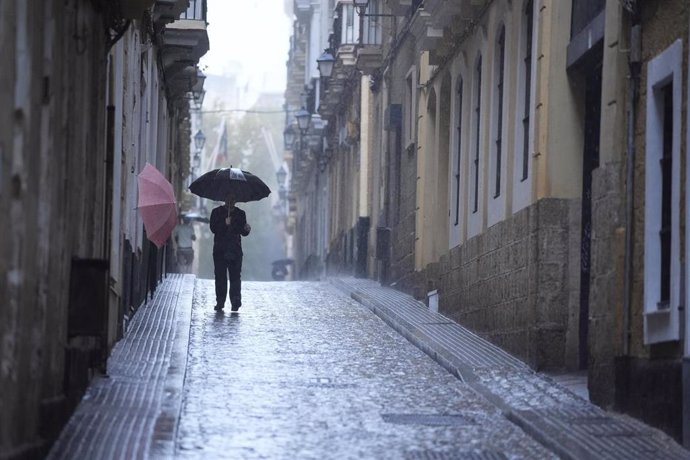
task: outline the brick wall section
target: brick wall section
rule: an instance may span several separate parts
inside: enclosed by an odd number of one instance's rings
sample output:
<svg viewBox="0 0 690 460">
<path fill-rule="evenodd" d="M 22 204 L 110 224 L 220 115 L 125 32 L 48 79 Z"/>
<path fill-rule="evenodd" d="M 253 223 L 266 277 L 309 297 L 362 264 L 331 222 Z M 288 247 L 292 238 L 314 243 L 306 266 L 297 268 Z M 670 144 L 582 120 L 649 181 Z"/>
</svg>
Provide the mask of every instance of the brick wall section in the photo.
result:
<svg viewBox="0 0 690 460">
<path fill-rule="evenodd" d="M 556 199 L 543 199 L 450 251 L 439 263 L 429 265 L 417 282 L 417 290 L 430 287 L 439 289 L 440 312 L 476 332 L 526 361 L 533 367 L 539 369 L 564 367 L 569 313 L 573 299 L 572 291 L 579 287 L 573 283 L 572 269 L 579 269 L 578 261 L 570 264 L 574 231 L 579 234 L 579 225 L 572 225 L 574 200 Z"/>
</svg>

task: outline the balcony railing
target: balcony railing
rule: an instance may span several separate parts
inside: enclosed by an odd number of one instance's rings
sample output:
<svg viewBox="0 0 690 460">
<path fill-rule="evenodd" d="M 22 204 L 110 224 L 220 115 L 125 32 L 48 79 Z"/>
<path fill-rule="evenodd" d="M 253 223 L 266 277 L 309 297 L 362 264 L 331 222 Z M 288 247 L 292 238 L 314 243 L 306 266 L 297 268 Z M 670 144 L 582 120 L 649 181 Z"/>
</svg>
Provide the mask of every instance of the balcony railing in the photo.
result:
<svg viewBox="0 0 690 460">
<path fill-rule="evenodd" d="M 207 0 L 190 0 L 189 6 L 186 11 L 181 14 L 180 19 L 197 20 L 203 20 L 205 23 L 207 19 Z"/>
<path fill-rule="evenodd" d="M 382 45 L 382 35 L 383 37 L 382 24 L 383 20 L 390 19 L 383 16 L 379 16 L 382 12 L 380 0 L 370 0 L 366 13 L 366 14 L 371 16 L 365 16 L 363 22 L 363 26 L 362 45 Z"/>
</svg>

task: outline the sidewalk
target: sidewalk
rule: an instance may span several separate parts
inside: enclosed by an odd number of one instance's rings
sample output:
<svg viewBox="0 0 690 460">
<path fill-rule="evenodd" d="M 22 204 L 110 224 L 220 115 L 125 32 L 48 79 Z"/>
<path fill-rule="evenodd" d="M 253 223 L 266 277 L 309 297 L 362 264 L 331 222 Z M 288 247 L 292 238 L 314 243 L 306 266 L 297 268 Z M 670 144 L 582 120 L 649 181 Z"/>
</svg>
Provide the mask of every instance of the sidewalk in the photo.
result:
<svg viewBox="0 0 690 460">
<path fill-rule="evenodd" d="M 524 363 L 456 323 L 439 314 L 430 312 L 424 304 L 394 289 L 383 287 L 371 280 L 348 278 L 331 278 L 330 282 L 370 309 L 384 321 L 458 378 L 498 407 L 507 418 L 549 449 L 565 459 L 621 459 L 642 458 L 689 459 L 690 454 L 667 435 L 627 416 L 606 412 L 559 385 L 549 378 L 533 371 Z"/>
<path fill-rule="evenodd" d="M 188 339 L 195 275 L 171 274 L 159 285 L 153 298 L 134 315 L 127 335 L 115 345 L 108 361 L 108 375 L 97 378 L 88 388 L 81 402 L 49 454 L 48 459 L 136 459 L 153 457 L 170 458 L 174 456 L 174 441 L 177 429 L 187 357 Z"/>
</svg>

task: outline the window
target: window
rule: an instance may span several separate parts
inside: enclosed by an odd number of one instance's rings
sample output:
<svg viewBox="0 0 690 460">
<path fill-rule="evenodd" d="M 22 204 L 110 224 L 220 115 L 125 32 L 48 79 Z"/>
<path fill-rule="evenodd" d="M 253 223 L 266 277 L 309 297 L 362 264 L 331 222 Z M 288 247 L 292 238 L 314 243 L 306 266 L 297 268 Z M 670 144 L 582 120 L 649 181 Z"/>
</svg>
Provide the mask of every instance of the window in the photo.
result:
<svg viewBox="0 0 690 460">
<path fill-rule="evenodd" d="M 606 0 L 573 0 L 572 4 L 571 25 L 571 37 L 573 37 L 585 29 L 589 23 L 601 13 L 605 8 Z"/>
<path fill-rule="evenodd" d="M 477 213 L 479 208 L 479 197 L 480 153 L 480 137 L 481 115 L 481 98 L 482 58 L 480 54 L 477 60 L 477 64 L 475 68 L 475 89 L 474 120 L 474 157 L 472 163 L 472 174 L 473 178 L 472 191 L 472 213 Z"/>
<path fill-rule="evenodd" d="M 529 150 L 530 101 L 531 95 L 531 76 L 532 54 L 533 18 L 533 0 L 528 0 L 524 14 L 525 39 L 523 43 L 524 52 L 522 72 L 524 76 L 522 89 L 524 97 L 523 104 L 522 133 L 522 168 L 521 181 L 527 180 L 528 174 Z"/>
<path fill-rule="evenodd" d="M 498 198 L 501 194 L 501 179 L 502 147 L 503 115 L 504 74 L 505 46 L 505 28 L 503 25 L 498 35 L 496 46 L 496 60 L 495 65 L 496 73 L 494 93 L 495 99 L 495 109 L 496 115 L 494 133 L 495 142 L 493 159 L 492 164 L 494 187 L 494 198 Z"/>
<path fill-rule="evenodd" d="M 534 0 L 526 0 L 522 10 L 518 50 L 517 75 L 516 113 L 514 128 L 515 138 L 512 163 L 512 186 L 513 190 L 512 201 L 512 211 L 517 212 L 530 204 L 532 191 L 530 182 L 531 154 L 531 112 L 533 108 L 532 101 L 533 67 L 534 63 L 533 54 Z"/>
<path fill-rule="evenodd" d="M 648 63 L 647 72 L 645 170 L 645 206 L 644 291 L 644 335 L 646 344 L 675 340 L 679 338 L 680 281 L 680 214 L 680 113 L 682 46 L 681 39 L 676 42 Z"/>
<path fill-rule="evenodd" d="M 341 43 L 342 45 L 353 44 L 357 44 L 359 41 L 359 21 L 357 16 L 356 16 L 354 4 L 341 4 L 342 24 L 342 30 Z"/>
<path fill-rule="evenodd" d="M 416 119 L 416 88 L 417 82 L 416 73 L 416 69 L 413 65 L 407 73 L 405 83 L 405 99 L 404 103 L 405 119 L 404 127 L 405 149 L 409 149 L 415 141 Z"/>
<path fill-rule="evenodd" d="M 669 308 L 671 285 L 671 254 L 672 210 L 671 206 L 672 192 L 672 164 L 673 112 L 673 83 L 670 82 L 659 90 L 663 101 L 663 147 L 660 161 L 661 171 L 661 228 L 659 232 L 661 265 L 660 276 L 660 285 L 659 308 Z"/>
<path fill-rule="evenodd" d="M 457 85 L 455 112 L 456 113 L 455 120 L 457 133 L 454 162 L 454 180 L 453 189 L 454 197 L 453 201 L 454 213 L 454 225 L 458 227 L 460 220 L 460 180 L 462 149 L 462 132 L 463 82 L 462 77 L 459 77 Z"/>
<path fill-rule="evenodd" d="M 382 41 L 382 21 L 385 17 L 375 16 L 381 14 L 380 0 L 369 0 L 367 7 L 366 13 L 373 16 L 367 16 L 364 18 L 363 33 L 363 45 L 381 45 Z"/>
</svg>

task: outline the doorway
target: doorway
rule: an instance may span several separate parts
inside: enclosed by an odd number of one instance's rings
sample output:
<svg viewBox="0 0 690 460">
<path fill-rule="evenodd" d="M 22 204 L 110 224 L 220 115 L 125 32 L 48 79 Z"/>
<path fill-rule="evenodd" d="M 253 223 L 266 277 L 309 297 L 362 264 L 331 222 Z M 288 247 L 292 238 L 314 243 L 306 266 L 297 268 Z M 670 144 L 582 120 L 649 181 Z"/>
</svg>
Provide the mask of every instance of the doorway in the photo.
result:
<svg viewBox="0 0 690 460">
<path fill-rule="evenodd" d="M 582 177 L 582 194 L 580 264 L 580 300 L 578 336 L 578 357 L 579 369 L 587 369 L 589 356 L 588 348 L 589 304 L 591 264 L 592 203 L 592 173 L 599 165 L 600 125 L 601 117 L 601 95 L 602 63 L 601 59 L 597 59 L 595 65 L 591 66 L 585 76 L 584 138 L 584 142 Z"/>
</svg>

